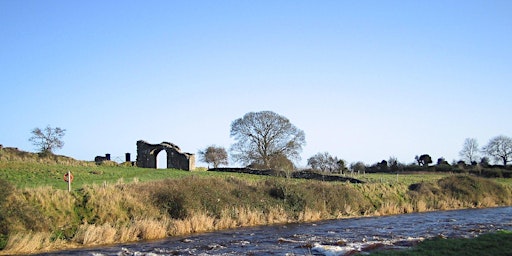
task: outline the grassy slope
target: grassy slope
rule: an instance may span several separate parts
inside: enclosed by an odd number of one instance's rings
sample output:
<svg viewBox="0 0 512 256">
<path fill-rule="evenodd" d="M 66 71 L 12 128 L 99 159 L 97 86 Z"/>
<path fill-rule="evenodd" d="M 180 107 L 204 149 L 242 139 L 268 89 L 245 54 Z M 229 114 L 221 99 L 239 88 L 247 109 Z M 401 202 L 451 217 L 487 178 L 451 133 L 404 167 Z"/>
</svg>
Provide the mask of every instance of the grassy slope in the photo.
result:
<svg viewBox="0 0 512 256">
<path fill-rule="evenodd" d="M 403 255 L 419 256 L 436 255 L 454 256 L 463 255 L 474 256 L 481 255 L 486 255 L 501 256 L 512 255 L 512 232 L 508 231 L 503 231 L 495 233 L 485 234 L 473 239 L 465 239 L 461 238 L 455 239 L 448 239 L 438 238 L 425 241 L 410 249 L 398 251 L 383 251 L 371 253 L 372 256 Z"/>
</svg>

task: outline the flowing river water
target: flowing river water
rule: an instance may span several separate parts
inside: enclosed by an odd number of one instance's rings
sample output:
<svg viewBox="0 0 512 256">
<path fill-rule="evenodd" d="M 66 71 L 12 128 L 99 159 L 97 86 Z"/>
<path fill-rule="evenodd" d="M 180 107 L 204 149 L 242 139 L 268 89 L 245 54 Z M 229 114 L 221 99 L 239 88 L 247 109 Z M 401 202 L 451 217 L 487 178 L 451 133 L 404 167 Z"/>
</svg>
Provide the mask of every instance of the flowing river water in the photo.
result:
<svg viewBox="0 0 512 256">
<path fill-rule="evenodd" d="M 358 251 L 366 251 L 378 249 L 391 249 L 409 247 L 424 239 L 438 236 L 445 237 L 460 237 L 471 238 L 480 234 L 502 230 L 512 230 L 512 207 L 501 207 L 497 208 L 475 209 L 419 213 L 378 217 L 370 217 L 323 221 L 312 223 L 290 224 L 244 228 L 179 237 L 175 237 L 156 241 L 63 251 L 44 254 L 39 255 L 88 255 L 93 256 L 120 255 L 202 255 L 206 256 L 213 255 L 346 255 Z"/>
</svg>

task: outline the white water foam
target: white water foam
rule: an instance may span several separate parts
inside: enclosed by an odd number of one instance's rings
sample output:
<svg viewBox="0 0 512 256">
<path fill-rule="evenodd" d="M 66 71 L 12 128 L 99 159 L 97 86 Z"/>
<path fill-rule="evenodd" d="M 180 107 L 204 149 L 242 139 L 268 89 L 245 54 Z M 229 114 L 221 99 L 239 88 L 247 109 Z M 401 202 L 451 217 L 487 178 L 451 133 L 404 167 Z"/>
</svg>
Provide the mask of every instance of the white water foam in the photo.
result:
<svg viewBox="0 0 512 256">
<path fill-rule="evenodd" d="M 409 237 L 406 239 L 395 239 L 379 241 L 369 241 L 355 242 L 347 243 L 343 245 L 326 245 L 319 243 L 315 243 L 311 249 L 312 253 L 314 251 L 316 256 L 318 254 L 326 256 L 340 256 L 355 252 L 360 252 L 365 251 L 371 248 L 380 247 L 389 247 L 387 248 L 398 247 L 394 245 L 403 242 L 412 243 L 422 241 L 425 239 L 423 238 L 415 238 Z"/>
</svg>

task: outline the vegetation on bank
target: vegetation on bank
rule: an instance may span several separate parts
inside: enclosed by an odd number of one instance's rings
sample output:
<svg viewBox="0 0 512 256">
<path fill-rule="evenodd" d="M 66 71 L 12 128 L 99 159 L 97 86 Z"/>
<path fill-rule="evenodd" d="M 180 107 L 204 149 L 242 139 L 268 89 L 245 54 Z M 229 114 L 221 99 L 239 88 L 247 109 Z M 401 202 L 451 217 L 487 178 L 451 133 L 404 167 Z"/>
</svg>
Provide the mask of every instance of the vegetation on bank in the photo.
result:
<svg viewBox="0 0 512 256">
<path fill-rule="evenodd" d="M 52 161 L 30 155 L 22 159 L 0 153 L 0 242 L 1 254 L 22 254 L 77 247 L 155 239 L 192 233 L 247 226 L 362 216 L 369 216 L 464 208 L 512 205 L 512 188 L 506 181 L 497 182 L 472 175 L 432 174 L 403 175 L 389 174 L 371 174 L 357 177 L 368 183 L 358 184 L 292 179 L 277 177 L 217 172 L 144 169 L 126 166 L 98 166 L 93 164 L 55 156 Z M 75 176 L 72 193 L 68 193 L 66 183 L 62 181 L 62 175 L 70 169 Z"/>
<path fill-rule="evenodd" d="M 436 238 L 423 241 L 413 248 L 402 250 L 380 251 L 371 253 L 370 255 L 375 256 L 400 255 L 415 256 L 440 255 L 451 256 L 465 255 L 472 256 L 482 255 L 505 256 L 511 255 L 512 249 L 512 231 L 501 231 L 494 233 L 484 234 L 472 239 L 462 238 L 451 238 L 447 239 L 441 238 Z"/>
</svg>

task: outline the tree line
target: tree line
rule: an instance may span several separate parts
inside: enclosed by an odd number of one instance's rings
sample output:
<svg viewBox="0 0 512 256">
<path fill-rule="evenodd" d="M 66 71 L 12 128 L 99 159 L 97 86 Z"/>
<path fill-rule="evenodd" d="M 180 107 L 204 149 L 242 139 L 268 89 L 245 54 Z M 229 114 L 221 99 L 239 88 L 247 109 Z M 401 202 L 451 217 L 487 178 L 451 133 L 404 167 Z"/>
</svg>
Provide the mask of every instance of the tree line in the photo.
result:
<svg viewBox="0 0 512 256">
<path fill-rule="evenodd" d="M 258 168 L 278 169 L 286 171 L 294 169 L 293 160 L 297 160 L 305 143 L 305 133 L 296 127 L 285 117 L 270 111 L 251 112 L 232 122 L 230 134 L 236 141 L 229 150 L 234 161 L 249 167 Z M 501 163 L 505 168 L 512 160 L 512 138 L 502 135 L 492 138 L 484 147 L 479 148 L 477 140 L 473 138 L 467 138 L 464 142 L 462 149 L 459 153 L 461 160 L 450 164 L 441 156 L 432 167 L 434 160 L 429 154 L 416 155 L 412 164 L 401 164 L 395 156 L 369 166 L 360 161 L 348 165 L 344 160 L 325 152 L 320 152 L 308 158 L 307 165 L 310 169 L 323 172 L 345 174 L 345 173 L 378 172 L 421 171 L 431 170 L 440 171 L 449 171 L 470 170 L 472 165 L 476 169 L 494 167 L 490 162 Z M 212 145 L 199 152 L 200 160 L 213 165 L 216 169 L 221 165 L 228 165 L 228 154 L 225 148 Z"/>
<path fill-rule="evenodd" d="M 229 149 L 231 159 L 245 166 L 257 169 L 272 169 L 290 172 L 296 169 L 294 161 L 299 160 L 302 149 L 306 143 L 304 131 L 293 125 L 289 119 L 271 111 L 248 112 L 242 117 L 235 120 L 231 123 L 230 135 L 235 141 Z M 466 138 L 459 153 L 461 160 L 450 164 L 442 157 L 437 159 L 436 165 L 431 166 L 434 162 L 430 154 L 423 154 L 415 156 L 415 162 L 407 165 L 400 163 L 394 156 L 369 166 L 360 161 L 348 165 L 344 160 L 325 152 L 320 152 L 307 159 L 307 166 L 316 171 L 344 174 L 348 173 L 375 172 L 392 172 L 422 170 L 451 171 L 457 171 L 461 169 L 475 169 L 481 172 L 481 168 L 494 168 L 490 161 L 500 164 L 505 170 L 512 159 L 512 138 L 502 135 L 492 138 L 482 149 L 475 138 Z M 36 128 L 32 130 L 32 136 L 29 140 L 44 154 L 53 154 L 54 150 L 62 148 L 64 144 L 63 139 L 66 130 L 58 127 L 54 128 L 48 126 L 44 129 Z M 212 145 L 198 152 L 200 160 L 212 165 L 216 168 L 222 165 L 228 165 L 228 151 L 223 147 Z"/>
</svg>

